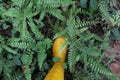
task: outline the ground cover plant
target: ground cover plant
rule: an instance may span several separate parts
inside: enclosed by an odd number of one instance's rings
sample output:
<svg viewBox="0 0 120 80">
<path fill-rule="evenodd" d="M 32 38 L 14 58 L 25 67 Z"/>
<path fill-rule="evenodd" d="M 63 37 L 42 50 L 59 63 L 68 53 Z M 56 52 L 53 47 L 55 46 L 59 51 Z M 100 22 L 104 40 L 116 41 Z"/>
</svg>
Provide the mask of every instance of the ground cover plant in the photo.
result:
<svg viewBox="0 0 120 80">
<path fill-rule="evenodd" d="M 117 68 L 112 63 L 116 61 L 116 55 L 119 60 L 118 54 L 120 50 L 116 52 L 116 48 L 111 46 L 115 43 L 119 45 L 120 35 L 119 31 L 120 21 L 120 0 L 0 0 L 0 80 L 43 80 L 54 63 L 60 59 L 56 58 L 53 58 L 52 53 L 52 49 L 53 43 L 55 38 L 62 36 L 66 37 L 66 43 L 63 48 L 68 45 L 67 55 L 66 56 L 66 60 L 64 64 L 65 73 L 64 78 L 66 80 L 119 80 L 119 74 L 117 74 L 113 71 L 113 67 Z M 110 55 L 112 54 L 107 54 L 111 52 L 116 54 Z M 112 67 L 110 67 L 111 63 Z"/>
</svg>

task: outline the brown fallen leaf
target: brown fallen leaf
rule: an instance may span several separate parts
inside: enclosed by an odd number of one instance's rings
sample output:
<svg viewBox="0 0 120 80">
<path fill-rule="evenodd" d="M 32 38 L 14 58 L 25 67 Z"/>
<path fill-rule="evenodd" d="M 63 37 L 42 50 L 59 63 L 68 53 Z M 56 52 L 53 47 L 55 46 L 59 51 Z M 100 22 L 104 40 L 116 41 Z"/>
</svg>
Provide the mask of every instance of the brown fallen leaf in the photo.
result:
<svg viewBox="0 0 120 80">
<path fill-rule="evenodd" d="M 7 9 L 11 7 L 7 4 L 6 4 L 3 6 Z"/>
<path fill-rule="evenodd" d="M 109 69 L 119 77 L 120 77 L 120 65 L 116 63 L 112 63 L 109 67 Z"/>
<path fill-rule="evenodd" d="M 120 57 L 120 45 L 113 45 L 113 47 L 111 49 L 105 50 L 106 57 L 110 57 L 109 58 L 113 56 L 114 55 L 117 57 L 115 58 Z"/>
<path fill-rule="evenodd" d="M 115 43 L 115 44 L 120 45 L 120 40 L 116 40 Z"/>
</svg>

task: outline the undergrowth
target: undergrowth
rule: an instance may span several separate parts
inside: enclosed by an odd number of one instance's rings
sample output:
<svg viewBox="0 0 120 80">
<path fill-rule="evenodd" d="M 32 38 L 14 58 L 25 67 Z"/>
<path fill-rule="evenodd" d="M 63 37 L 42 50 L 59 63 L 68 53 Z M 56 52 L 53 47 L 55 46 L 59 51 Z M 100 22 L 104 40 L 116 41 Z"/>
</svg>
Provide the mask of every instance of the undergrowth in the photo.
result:
<svg viewBox="0 0 120 80">
<path fill-rule="evenodd" d="M 104 50 L 109 49 L 110 47 L 109 43 L 112 29 L 117 26 L 118 28 L 120 25 L 120 12 L 119 10 L 113 11 L 109 6 L 112 1 L 113 0 L 56 0 L 4 0 L 0 0 L 0 79 L 3 80 L 43 80 L 53 63 L 51 53 L 52 44 L 55 38 L 59 36 L 64 36 L 68 39 L 69 47 L 66 62 L 65 64 L 67 65 L 66 72 L 65 76 L 65 80 L 68 80 L 67 75 L 71 76 L 69 80 L 102 80 L 105 78 L 109 80 L 119 80 L 119 79 L 115 74 L 111 72 L 105 64 L 101 64 L 104 59 Z M 98 31 L 97 31 L 95 27 L 100 27 Z M 100 32 L 102 32 L 102 35 L 99 35 Z M 98 32 L 93 32 L 96 31 Z"/>
</svg>

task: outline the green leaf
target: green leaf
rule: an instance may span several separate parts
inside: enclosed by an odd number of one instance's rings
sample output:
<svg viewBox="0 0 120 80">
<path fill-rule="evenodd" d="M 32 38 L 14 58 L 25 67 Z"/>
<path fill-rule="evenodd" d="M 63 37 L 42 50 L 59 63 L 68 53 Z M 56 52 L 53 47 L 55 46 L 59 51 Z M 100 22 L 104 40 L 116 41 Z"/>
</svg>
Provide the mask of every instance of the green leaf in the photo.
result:
<svg viewBox="0 0 120 80">
<path fill-rule="evenodd" d="M 3 14 L 3 15 L 11 17 L 14 17 L 21 18 L 21 15 L 18 9 L 16 8 L 10 8 L 9 10 L 4 13 Z"/>
<path fill-rule="evenodd" d="M 43 63 L 47 56 L 44 52 L 45 51 L 40 51 L 38 54 L 38 64 L 40 71 L 42 68 Z"/>
<path fill-rule="evenodd" d="M 0 73 L 1 73 L 3 69 L 0 65 Z"/>
<path fill-rule="evenodd" d="M 53 60 L 53 62 L 57 62 L 61 60 L 59 57 L 54 57 Z"/>
<path fill-rule="evenodd" d="M 52 45 L 53 43 L 51 42 L 53 41 L 48 38 L 46 38 L 47 39 L 44 39 L 43 43 L 46 45 L 46 49 L 49 49 Z"/>
<path fill-rule="evenodd" d="M 90 7 L 91 9 L 95 9 L 97 6 L 97 0 L 90 0 Z"/>
<path fill-rule="evenodd" d="M 45 62 L 43 63 L 43 67 L 46 71 L 47 70 L 50 68 L 47 62 Z"/>
<path fill-rule="evenodd" d="M 19 66 L 22 64 L 19 57 L 17 55 L 14 59 L 14 63 Z"/>
<path fill-rule="evenodd" d="M 57 10 L 53 9 L 52 10 L 48 10 L 48 12 L 54 16 L 62 21 L 66 20 L 65 19 L 63 15 L 62 15 L 60 10 L 56 9 Z"/>
<path fill-rule="evenodd" d="M 14 5 L 21 7 L 22 7 L 22 6 L 25 2 L 24 1 L 26 0 L 10 0 L 12 1 Z"/>
<path fill-rule="evenodd" d="M 38 28 L 35 24 L 32 19 L 31 20 L 30 18 L 28 23 L 32 31 L 37 39 L 42 39 L 43 37 L 43 36 L 40 32 Z"/>
<path fill-rule="evenodd" d="M 0 74 L 3 70 L 3 61 L 0 61 Z"/>
<path fill-rule="evenodd" d="M 7 56 L 7 60 L 8 58 L 9 60 L 13 58 L 14 57 L 10 54 L 8 54 Z"/>
<path fill-rule="evenodd" d="M 6 11 L 5 7 L 1 4 L 0 5 L 0 15 L 3 15 L 4 11 L 5 13 Z"/>
<path fill-rule="evenodd" d="M 83 37 L 83 41 L 85 41 L 89 40 L 94 37 L 94 34 L 87 34 Z"/>
<path fill-rule="evenodd" d="M 17 52 L 8 46 L 6 45 L 2 45 L 3 48 L 9 52 L 15 54 L 17 54 Z"/>
<path fill-rule="evenodd" d="M 3 26 L 2 26 L 4 30 L 8 29 L 10 26 L 11 25 L 3 24 Z"/>
<path fill-rule="evenodd" d="M 81 33 L 85 32 L 88 28 L 89 27 L 85 27 L 80 29 L 80 33 Z"/>
<path fill-rule="evenodd" d="M 45 16 L 45 11 L 43 11 L 40 13 L 40 17 L 39 20 L 43 20 L 43 19 Z"/>
<path fill-rule="evenodd" d="M 114 28 L 113 27 L 112 32 L 114 36 L 114 39 L 119 40 L 120 40 L 120 33 L 118 29 L 119 28 Z"/>
<path fill-rule="evenodd" d="M 28 65 L 31 65 L 33 57 L 32 54 L 30 54 L 31 52 L 29 52 L 29 53 L 28 52 L 25 54 L 22 55 L 21 59 L 23 64 L 28 66 Z M 28 53 L 28 54 L 27 54 Z"/>
<path fill-rule="evenodd" d="M 24 73 L 26 80 L 31 80 L 31 68 L 30 70 L 29 66 L 24 66 L 25 70 Z"/>
<path fill-rule="evenodd" d="M 3 50 L 1 43 L 0 45 L 0 53 L 2 52 L 2 48 Z"/>
<path fill-rule="evenodd" d="M 25 7 L 23 12 L 24 14 L 24 18 L 30 18 L 36 15 L 39 11 L 33 11 L 33 7 L 32 9 L 33 5 L 33 1 L 31 1 L 26 8 Z"/>
<path fill-rule="evenodd" d="M 78 53 L 76 57 L 76 62 L 78 62 L 80 58 L 80 55 Z"/>
<path fill-rule="evenodd" d="M 27 29 L 27 27 L 26 18 L 24 18 L 22 22 L 21 31 L 20 29 L 21 35 L 22 40 L 25 40 L 27 38 L 27 34 L 26 36 L 27 33 L 26 34 Z"/>
<path fill-rule="evenodd" d="M 67 69 L 67 63 L 63 63 L 64 70 L 65 69 Z"/>
<path fill-rule="evenodd" d="M 86 8 L 86 4 L 88 0 L 80 0 L 80 5 L 85 8 Z"/>
</svg>

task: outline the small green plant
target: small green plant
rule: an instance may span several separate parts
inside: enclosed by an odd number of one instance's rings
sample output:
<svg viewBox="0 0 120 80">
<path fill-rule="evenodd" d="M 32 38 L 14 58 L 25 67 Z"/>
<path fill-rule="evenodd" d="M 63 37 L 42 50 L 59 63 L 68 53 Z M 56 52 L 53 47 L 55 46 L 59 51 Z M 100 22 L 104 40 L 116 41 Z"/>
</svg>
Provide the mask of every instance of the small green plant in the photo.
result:
<svg viewBox="0 0 120 80">
<path fill-rule="evenodd" d="M 71 80 L 102 80 L 106 78 L 110 80 L 120 80 L 115 74 L 110 71 L 106 65 L 101 62 L 104 60 L 104 50 L 110 48 L 109 42 L 112 34 L 114 35 L 115 39 L 119 39 L 119 33 L 118 28 L 120 25 L 120 10 L 113 11 L 109 5 L 114 0 L 5 0 L 0 0 L 0 79 L 3 80 L 43 80 L 53 63 L 52 61 L 51 50 L 54 38 L 58 36 L 65 36 L 67 39 L 67 43 L 69 43 L 66 63 L 66 72 L 72 74 L 68 74 Z M 65 75 L 65 79 L 67 80 L 67 75 Z M 100 36 L 99 33 L 103 33 Z"/>
</svg>

